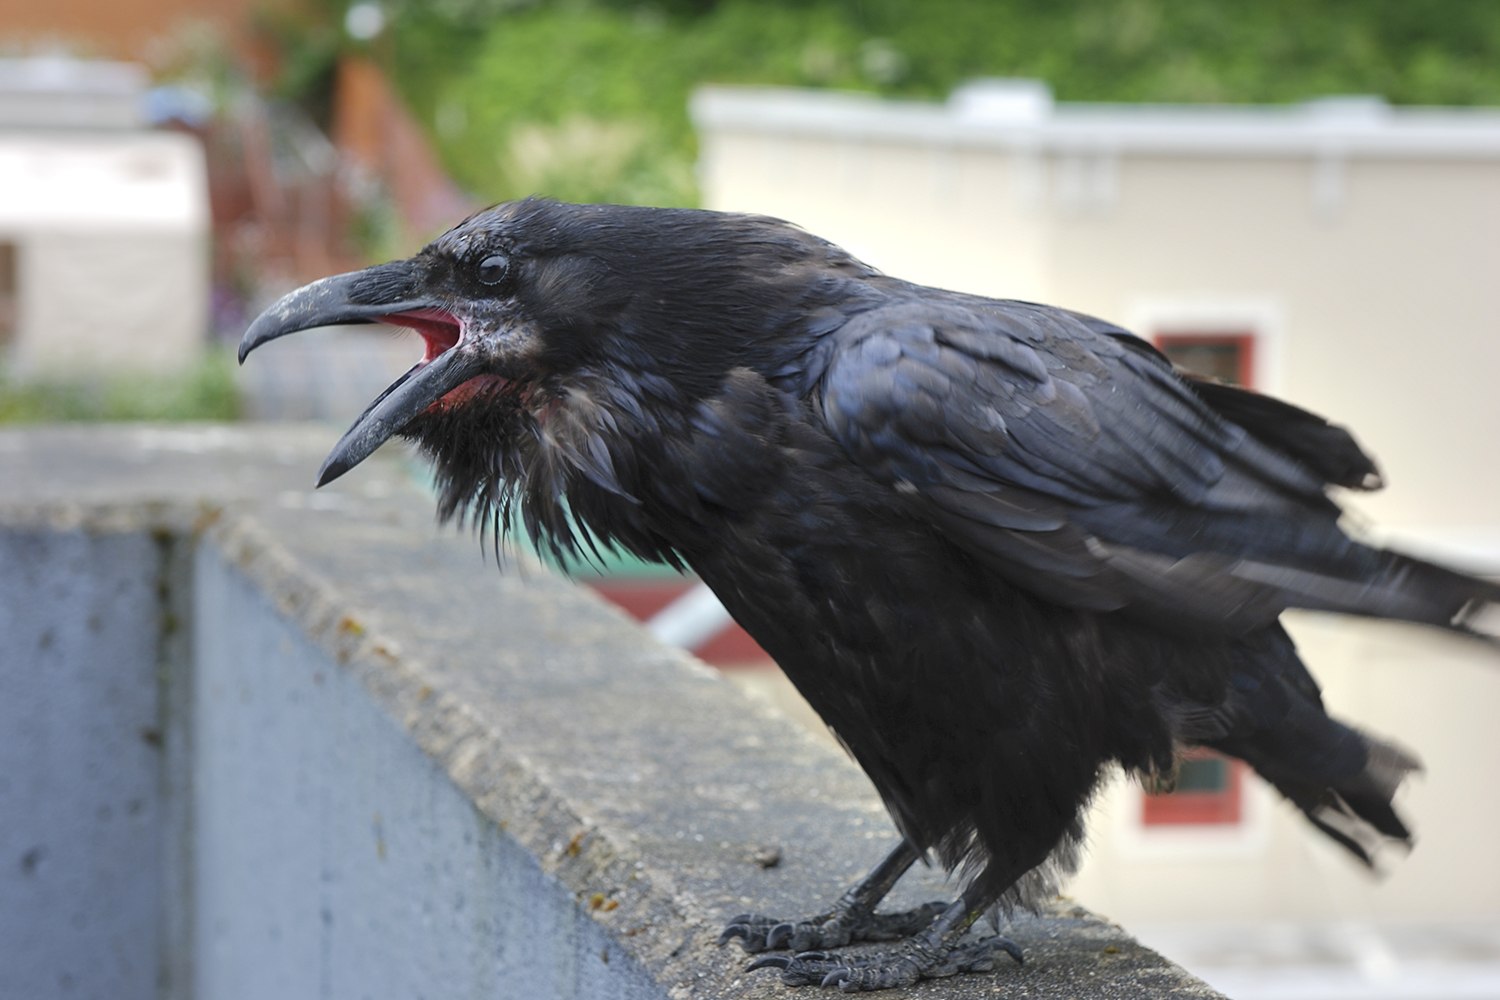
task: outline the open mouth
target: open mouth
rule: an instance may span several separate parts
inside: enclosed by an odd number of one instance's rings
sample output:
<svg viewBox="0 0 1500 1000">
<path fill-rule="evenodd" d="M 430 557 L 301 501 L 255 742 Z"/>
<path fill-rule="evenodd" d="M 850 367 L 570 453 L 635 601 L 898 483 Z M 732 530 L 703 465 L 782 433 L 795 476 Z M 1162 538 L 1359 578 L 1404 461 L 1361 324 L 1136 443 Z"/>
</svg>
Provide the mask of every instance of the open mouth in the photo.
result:
<svg viewBox="0 0 1500 1000">
<path fill-rule="evenodd" d="M 421 308 L 390 314 L 379 317 L 380 322 L 410 329 L 422 336 L 426 349 L 421 362 L 429 363 L 448 350 L 456 346 L 462 338 L 462 323 L 449 312 L 435 308 Z"/>
<path fill-rule="evenodd" d="M 289 334 L 319 326 L 384 322 L 416 331 L 424 340 L 423 357 L 370 404 L 334 447 L 319 474 L 319 486 L 339 477 L 423 414 L 444 411 L 467 402 L 478 393 L 511 392 L 514 388 L 508 380 L 492 373 L 484 355 L 465 342 L 465 324 L 459 317 L 424 295 L 408 293 L 417 282 L 412 261 L 397 261 L 356 272 L 324 278 L 285 295 L 254 320 L 244 334 L 238 351 L 241 362 L 260 345 Z"/>
<path fill-rule="evenodd" d="M 423 338 L 426 350 L 417 367 L 429 364 L 459 344 L 463 336 L 463 324 L 454 314 L 438 308 L 418 308 L 385 315 L 378 318 L 380 322 L 412 330 Z M 501 390 L 509 387 L 509 381 L 497 375 L 478 374 L 457 385 L 432 402 L 426 412 L 438 412 L 463 403 L 480 393 Z"/>
</svg>

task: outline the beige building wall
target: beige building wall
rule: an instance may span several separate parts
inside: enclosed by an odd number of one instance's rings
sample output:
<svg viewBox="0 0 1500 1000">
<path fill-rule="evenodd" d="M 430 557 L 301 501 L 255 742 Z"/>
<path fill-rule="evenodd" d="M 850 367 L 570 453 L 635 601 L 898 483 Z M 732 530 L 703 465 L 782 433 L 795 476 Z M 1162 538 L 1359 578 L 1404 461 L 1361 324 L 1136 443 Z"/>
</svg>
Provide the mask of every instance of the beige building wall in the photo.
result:
<svg viewBox="0 0 1500 1000">
<path fill-rule="evenodd" d="M 1191 326 L 1195 305 L 1205 317 L 1242 311 L 1250 324 L 1260 323 L 1273 362 L 1260 374 L 1259 386 L 1351 426 L 1387 472 L 1388 488 L 1358 504 L 1387 529 L 1448 537 L 1492 532 L 1500 518 L 1500 462 L 1490 461 L 1500 405 L 1491 387 L 1500 364 L 1500 157 L 1487 162 L 1397 159 L 1357 160 L 1326 169 L 1312 157 L 1261 159 L 1141 156 L 1119 158 L 1118 197 L 1110 208 L 1091 213 L 1056 213 L 1048 246 L 1052 290 L 1060 302 L 1118 320 L 1149 336 L 1175 308 Z M 1320 171 L 1335 170 L 1341 192 L 1319 196 Z"/>
<path fill-rule="evenodd" d="M 795 223 L 846 248 L 889 273 L 926 284 L 1009 297 L 1041 299 L 1049 296 L 1051 226 L 1036 205 L 1045 180 L 1045 164 L 1033 157 L 997 156 L 973 149 L 920 149 L 890 140 L 846 140 L 734 133 L 701 134 L 704 206 L 774 215 Z"/>
<path fill-rule="evenodd" d="M 1386 472 L 1388 489 L 1350 502 L 1366 530 L 1492 573 L 1500 572 L 1500 392 L 1500 114 L 1391 111 L 1363 102 L 1329 108 L 1188 110 L 1058 106 L 1026 99 L 991 118 L 964 113 L 962 106 L 883 104 L 862 98 L 726 89 L 702 91 L 694 104 L 702 151 L 701 178 L 707 207 L 778 215 L 839 243 L 890 274 L 942 287 L 1051 302 L 1117 321 L 1141 333 L 1254 331 L 1256 385 L 1352 427 Z M 1122 920 L 1458 920 L 1500 917 L 1500 872 L 1491 843 L 1500 824 L 1499 656 L 1476 645 L 1425 630 L 1305 615 L 1293 630 L 1335 713 L 1415 749 L 1428 767 L 1400 800 L 1417 830 L 1417 850 L 1374 881 L 1253 779 L 1248 820 L 1229 832 L 1142 827 L 1139 788 L 1118 782 L 1100 797 L 1089 860 L 1073 889 L 1084 901 Z"/>
<path fill-rule="evenodd" d="M 209 210 L 202 147 L 185 134 L 122 130 L 90 132 L 0 131 L 0 189 L 17 195 L 0 201 L 0 240 L 13 273 L 4 277 L 14 322 L 0 346 L 0 363 L 25 375 L 174 371 L 194 362 L 205 343 L 208 328 Z"/>
</svg>

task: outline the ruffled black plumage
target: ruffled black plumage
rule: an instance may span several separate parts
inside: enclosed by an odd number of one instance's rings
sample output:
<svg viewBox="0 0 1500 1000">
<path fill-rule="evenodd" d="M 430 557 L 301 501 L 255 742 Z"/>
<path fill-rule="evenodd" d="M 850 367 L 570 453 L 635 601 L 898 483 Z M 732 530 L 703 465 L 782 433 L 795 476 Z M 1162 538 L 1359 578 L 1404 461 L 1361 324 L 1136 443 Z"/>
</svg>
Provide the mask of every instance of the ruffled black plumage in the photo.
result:
<svg viewBox="0 0 1500 1000">
<path fill-rule="evenodd" d="M 828 243 L 773 219 L 692 211 L 567 205 L 532 199 L 480 213 L 382 277 L 464 326 L 454 351 L 469 352 L 490 387 L 439 401 L 403 428 L 435 461 L 441 515 L 526 535 L 561 558 L 584 558 L 596 543 L 696 571 L 785 671 L 870 776 L 907 841 L 971 877 L 965 898 L 981 906 L 1021 903 L 1050 887 L 1077 851 L 1084 805 L 1109 766 L 1166 775 L 1183 749 L 1202 744 L 1245 759 L 1325 833 L 1367 863 L 1380 843 L 1410 839 L 1390 800 L 1416 760 L 1404 750 L 1331 718 L 1278 618 L 1289 607 L 1391 618 L 1472 633 L 1475 612 L 1500 603 L 1500 587 L 1349 537 L 1329 487 L 1375 488 L 1380 473 L 1347 431 L 1292 405 L 1183 373 L 1118 326 L 1059 308 L 945 292 L 885 277 Z M 509 261 L 503 284 L 474 278 L 480 260 Z"/>
</svg>

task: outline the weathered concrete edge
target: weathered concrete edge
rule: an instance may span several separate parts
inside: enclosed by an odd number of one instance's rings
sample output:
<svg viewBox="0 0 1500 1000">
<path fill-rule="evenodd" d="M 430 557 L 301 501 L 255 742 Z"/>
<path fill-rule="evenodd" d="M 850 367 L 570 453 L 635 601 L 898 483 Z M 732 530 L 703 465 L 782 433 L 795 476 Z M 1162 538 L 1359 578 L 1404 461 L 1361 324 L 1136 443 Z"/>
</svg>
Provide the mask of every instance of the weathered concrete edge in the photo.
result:
<svg viewBox="0 0 1500 1000">
<path fill-rule="evenodd" d="M 231 499 L 73 503 L 54 497 L 38 503 L 0 503 L 0 521 L 56 529 L 161 531 L 207 542 L 272 598 L 312 641 L 358 677 L 377 703 L 491 820 L 530 851 L 544 871 L 568 888 L 587 913 L 674 996 L 786 996 L 772 975 L 740 976 L 743 961 L 736 951 L 715 949 L 711 941 L 725 900 L 705 899 L 680 885 L 671 863 L 639 849 L 629 831 L 600 820 L 593 803 L 572 800 L 526 758 L 510 749 L 493 724 L 470 700 L 447 689 L 422 659 L 401 650 L 400 637 L 362 626 L 366 610 L 352 605 L 345 587 L 321 575 L 264 521 L 270 505 L 264 501 Z M 1116 926 L 1062 905 L 1034 927 L 1027 949 L 1052 938 L 1087 939 L 1088 968 L 1064 961 L 1081 978 L 1076 992 L 1103 995 L 1215 995 L 1180 969 L 1136 943 Z M 1003 974 L 919 985 L 911 995 L 1000 996 L 1020 985 Z M 685 681 L 703 672 L 684 657 L 657 650 L 621 619 L 618 629 L 641 654 L 675 659 Z M 624 926 L 610 911 L 592 912 L 589 905 L 600 885 L 620 887 L 613 900 L 632 922 Z M 571 592 L 548 594 L 548 600 L 574 602 L 585 617 L 601 614 L 594 598 Z M 786 720 L 765 718 L 767 725 L 795 744 Z M 1029 995 L 1076 995 L 1055 980 L 1048 990 Z M 412 491 L 391 506 L 412 510 L 412 501 L 427 502 Z M 762 708 L 741 702 L 732 707 L 735 712 L 761 716 Z M 827 804 L 807 804 L 806 812 L 827 811 Z M 1107 993 L 1098 994 L 1101 979 L 1111 985 Z M 723 699 L 739 698 L 724 687 Z"/>
<path fill-rule="evenodd" d="M 600 820 L 589 803 L 569 800 L 525 757 L 514 753 L 492 723 L 468 701 L 445 690 L 420 657 L 401 650 L 399 639 L 356 622 L 339 586 L 313 573 L 251 514 L 218 520 L 207 533 L 227 559 L 277 601 L 281 611 L 344 667 L 356 673 L 379 704 L 404 727 L 420 750 L 438 763 L 475 806 L 531 852 L 542 869 L 567 887 L 586 913 L 600 900 L 599 886 L 615 886 L 608 902 L 630 912 L 630 926 L 608 925 L 619 947 L 646 967 L 672 996 L 785 996 L 785 989 L 769 974 L 746 979 L 738 973 L 745 961 L 735 949 L 720 950 L 710 943 L 718 929 L 712 900 L 699 900 L 679 886 L 671 871 L 638 851 L 628 833 Z M 1067 923 L 1067 932 L 1094 938 L 1101 954 L 1121 957 L 1115 972 L 1135 983 L 1119 982 L 1119 995 L 1218 995 L 1179 967 L 1136 943 L 1122 928 L 1061 900 L 1049 916 Z M 1004 975 L 991 979 L 969 978 L 949 982 L 955 994 L 978 995 L 1007 993 Z M 563 598 L 593 606 L 597 599 L 580 590 Z M 686 655 L 679 655 L 684 670 L 696 672 L 706 669 Z M 740 710 L 763 715 L 767 710 L 749 701 Z M 634 632 L 634 626 L 621 616 L 621 626 Z M 939 984 L 924 984 L 917 989 L 924 993 Z M 650 641 L 632 633 L 631 643 Z M 786 724 L 779 716 L 768 725 Z"/>
<path fill-rule="evenodd" d="M 702 923 L 680 899 L 668 872 L 648 865 L 619 833 L 599 824 L 585 804 L 570 802 L 498 736 L 494 725 L 468 702 L 444 690 L 419 657 L 400 651 L 397 638 L 364 626 L 335 584 L 312 573 L 251 515 L 223 517 L 207 532 L 206 539 L 219 547 L 224 558 L 271 597 L 284 617 L 297 623 L 311 642 L 327 651 L 335 662 L 358 677 L 375 701 L 404 728 L 418 749 L 436 762 L 479 811 L 532 853 L 542 870 L 566 886 L 585 910 L 600 885 L 629 887 L 629 904 L 636 926 L 683 929 L 681 934 L 620 934 L 612 927 L 622 951 L 634 954 L 664 983 L 697 979 L 674 960 L 692 951 L 692 926 Z M 619 892 L 611 900 L 620 905 Z"/>
<path fill-rule="evenodd" d="M 407 733 L 418 750 L 436 762 L 480 813 L 529 850 L 542 870 L 570 889 L 585 913 L 597 885 L 628 886 L 635 926 L 655 928 L 651 934 L 621 933 L 619 927 L 607 928 L 622 951 L 650 964 L 665 994 L 672 984 L 702 979 L 686 969 L 672 970 L 673 960 L 692 951 L 704 915 L 683 904 L 667 872 L 647 865 L 619 832 L 608 830 L 553 789 L 524 758 L 513 753 L 471 704 L 441 689 L 418 657 L 393 653 L 394 637 L 359 626 L 339 586 L 311 571 L 254 516 L 255 503 L 231 500 L 223 503 L 132 501 L 116 504 L 79 504 L 64 502 L 0 506 L 0 528 L 98 534 L 149 534 L 165 544 L 188 548 L 205 543 L 215 546 L 228 564 L 246 576 L 316 646 L 324 650 L 337 665 L 357 677 L 376 703 Z M 179 605 L 192 599 L 178 592 L 172 599 Z M 682 654 L 688 669 L 705 669 Z M 184 725 L 181 713 L 175 713 L 175 726 Z M 709 995 L 694 988 L 692 996 Z M 619 892 L 611 900 L 618 908 Z"/>
</svg>

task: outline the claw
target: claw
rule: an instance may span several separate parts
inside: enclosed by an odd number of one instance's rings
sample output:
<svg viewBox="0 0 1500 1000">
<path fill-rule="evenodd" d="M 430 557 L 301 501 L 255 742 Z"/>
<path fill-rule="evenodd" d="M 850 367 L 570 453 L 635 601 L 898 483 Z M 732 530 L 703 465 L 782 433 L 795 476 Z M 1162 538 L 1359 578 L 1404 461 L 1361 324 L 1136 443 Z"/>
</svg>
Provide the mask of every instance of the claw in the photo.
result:
<svg viewBox="0 0 1500 1000">
<path fill-rule="evenodd" d="M 1005 951 L 1018 965 L 1024 965 L 1024 958 L 1023 953 L 1020 947 L 1012 941 L 1007 938 L 1001 938 L 997 943 L 1001 950 Z"/>
<path fill-rule="evenodd" d="M 841 967 L 831 971 L 821 980 L 820 985 L 824 987 L 831 986 L 837 986 L 842 987 L 847 979 L 852 975 L 852 970 L 846 967 Z"/>
<path fill-rule="evenodd" d="M 772 955 L 759 958 L 747 965 L 744 971 L 749 972 L 765 968 L 774 968 L 785 969 L 791 965 L 793 961 L 791 957 L 780 955 Z"/>
<path fill-rule="evenodd" d="M 765 944 L 768 949 L 777 949 L 782 947 L 793 938 L 797 926 L 790 922 L 783 922 L 772 927 L 766 936 Z"/>
<path fill-rule="evenodd" d="M 733 923 L 722 931 L 717 940 L 717 945 L 721 947 L 737 937 L 744 938 L 748 937 L 749 929 L 744 923 Z"/>
</svg>

